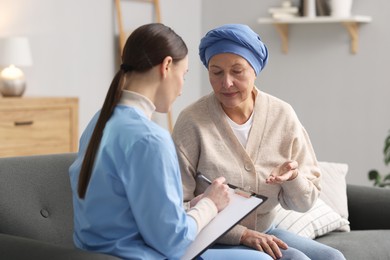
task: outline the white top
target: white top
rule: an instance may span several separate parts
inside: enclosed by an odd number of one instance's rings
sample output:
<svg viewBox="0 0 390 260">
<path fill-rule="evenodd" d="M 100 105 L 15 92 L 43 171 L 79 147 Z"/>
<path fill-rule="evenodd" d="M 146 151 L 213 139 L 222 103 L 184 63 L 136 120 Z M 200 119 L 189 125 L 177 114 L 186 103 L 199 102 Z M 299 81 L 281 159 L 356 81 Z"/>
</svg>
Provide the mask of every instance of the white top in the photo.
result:
<svg viewBox="0 0 390 260">
<path fill-rule="evenodd" d="M 232 120 L 225 114 L 225 117 L 228 123 L 232 129 L 235 135 L 241 144 L 245 149 L 247 142 L 247 141 L 251 127 L 252 127 L 253 120 L 253 116 L 254 112 L 253 111 L 249 119 L 243 124 L 242 125 L 238 124 Z"/>
</svg>

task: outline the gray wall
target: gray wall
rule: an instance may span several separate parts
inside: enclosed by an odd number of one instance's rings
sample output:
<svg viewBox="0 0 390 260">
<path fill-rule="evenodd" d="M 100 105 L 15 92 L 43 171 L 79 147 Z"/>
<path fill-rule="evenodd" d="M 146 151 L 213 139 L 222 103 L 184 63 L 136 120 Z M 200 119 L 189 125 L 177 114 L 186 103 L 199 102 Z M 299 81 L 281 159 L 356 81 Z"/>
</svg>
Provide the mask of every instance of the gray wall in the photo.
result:
<svg viewBox="0 0 390 260">
<path fill-rule="evenodd" d="M 257 79 L 257 87 L 292 104 L 303 124 L 309 133 L 319 160 L 345 163 L 349 164 L 348 183 L 370 185 L 366 174 L 369 170 L 375 168 L 387 174 L 390 170 L 384 166 L 382 150 L 385 138 L 390 127 L 390 86 L 389 67 L 390 53 L 388 49 L 390 45 L 389 15 L 390 1 L 376 0 L 370 1 L 354 0 L 352 14 L 372 16 L 373 21 L 360 27 L 359 51 L 355 56 L 349 52 L 349 37 L 344 27 L 340 24 L 306 24 L 290 26 L 289 51 L 287 55 L 281 52 L 279 36 L 272 25 L 261 25 L 256 22 L 259 17 L 269 17 L 267 8 L 280 5 L 281 1 L 263 0 L 247 0 L 239 2 L 232 0 L 204 0 L 202 8 L 202 36 L 207 30 L 225 23 L 245 23 L 252 27 L 262 38 L 269 48 L 270 54 L 269 64 Z M 203 70 L 202 92 L 207 93 L 211 90 L 204 69 Z"/>
<path fill-rule="evenodd" d="M 200 38 L 207 30 L 225 23 L 246 23 L 260 34 L 270 49 L 270 62 L 258 79 L 257 86 L 261 89 L 285 100 L 293 105 L 302 122 L 309 132 L 319 160 L 349 163 L 350 169 L 348 182 L 369 185 L 366 175 L 371 168 L 385 170 L 382 153 L 383 142 L 390 125 L 387 114 L 390 109 L 388 67 L 390 39 L 388 13 L 390 2 L 377 0 L 370 1 L 354 0 L 353 13 L 373 16 L 373 22 L 362 26 L 360 32 L 360 48 L 357 56 L 349 53 L 349 38 L 344 28 L 339 24 L 295 25 L 290 27 L 290 50 L 288 54 L 281 54 L 279 36 L 271 25 L 260 25 L 256 22 L 258 17 L 268 16 L 267 8 L 282 3 L 274 0 L 246 0 L 242 1 L 222 0 L 161 0 L 162 20 L 180 34 L 189 46 L 190 70 L 186 79 L 183 95 L 176 101 L 172 112 L 174 120 L 182 108 L 210 91 L 206 73 L 199 60 L 197 50 Z M 114 0 L 0 0 L 0 36 L 23 35 L 30 37 L 34 66 L 25 69 L 28 85 L 25 96 L 76 96 L 80 98 L 80 132 L 84 129 L 89 119 L 101 105 L 115 71 L 117 53 Z M 150 10 L 139 11 L 134 5 L 126 8 L 135 19 L 125 23 L 130 28 L 149 21 Z M 166 116 L 158 116 L 156 120 L 166 128 Z"/>
</svg>

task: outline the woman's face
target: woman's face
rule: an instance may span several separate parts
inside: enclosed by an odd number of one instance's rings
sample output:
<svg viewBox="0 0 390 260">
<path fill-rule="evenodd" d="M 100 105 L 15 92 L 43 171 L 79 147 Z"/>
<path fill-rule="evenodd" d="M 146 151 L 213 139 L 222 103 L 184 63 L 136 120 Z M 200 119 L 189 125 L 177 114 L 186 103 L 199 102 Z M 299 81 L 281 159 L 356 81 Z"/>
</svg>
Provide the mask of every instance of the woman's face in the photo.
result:
<svg viewBox="0 0 390 260">
<path fill-rule="evenodd" d="M 165 84 L 161 87 L 159 91 L 158 96 L 160 96 L 158 104 L 156 104 L 156 111 L 161 113 L 165 113 L 170 111 L 172 105 L 176 98 L 182 94 L 182 89 L 184 82 L 185 75 L 188 71 L 188 55 L 186 57 L 179 61 L 171 64 L 168 69 L 170 71 L 166 75 L 167 79 L 165 80 Z"/>
<path fill-rule="evenodd" d="M 256 77 L 254 70 L 251 66 L 245 59 L 238 55 L 229 53 L 222 53 L 214 56 L 209 60 L 208 70 L 209 72 L 209 79 L 215 94 L 217 98 L 225 109 L 229 109 L 239 107 L 243 107 L 247 106 L 249 102 L 253 102 L 251 93 L 254 87 L 254 84 Z"/>
</svg>

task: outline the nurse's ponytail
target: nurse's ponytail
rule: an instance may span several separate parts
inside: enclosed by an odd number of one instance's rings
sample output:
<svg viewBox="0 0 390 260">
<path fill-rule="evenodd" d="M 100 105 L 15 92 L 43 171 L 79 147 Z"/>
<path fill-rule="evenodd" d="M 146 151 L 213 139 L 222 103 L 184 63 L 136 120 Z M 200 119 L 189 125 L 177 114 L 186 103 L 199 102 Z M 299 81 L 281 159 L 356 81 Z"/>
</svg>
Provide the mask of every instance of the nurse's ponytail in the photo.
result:
<svg viewBox="0 0 390 260">
<path fill-rule="evenodd" d="M 175 33 L 171 28 L 159 23 L 153 23 L 144 25 L 136 29 L 128 38 L 123 50 L 122 59 L 122 63 L 119 70 L 116 74 L 112 81 L 103 105 L 92 135 L 85 153 L 79 177 L 78 186 L 78 194 L 80 198 L 84 199 L 86 195 L 89 182 L 91 177 L 96 155 L 98 152 L 105 126 L 112 114 L 121 97 L 124 88 L 126 84 L 125 80 L 127 73 L 142 73 L 150 70 L 155 66 L 160 64 L 167 56 L 171 56 L 174 62 L 178 62 L 187 56 L 188 50 L 182 38 Z"/>
</svg>

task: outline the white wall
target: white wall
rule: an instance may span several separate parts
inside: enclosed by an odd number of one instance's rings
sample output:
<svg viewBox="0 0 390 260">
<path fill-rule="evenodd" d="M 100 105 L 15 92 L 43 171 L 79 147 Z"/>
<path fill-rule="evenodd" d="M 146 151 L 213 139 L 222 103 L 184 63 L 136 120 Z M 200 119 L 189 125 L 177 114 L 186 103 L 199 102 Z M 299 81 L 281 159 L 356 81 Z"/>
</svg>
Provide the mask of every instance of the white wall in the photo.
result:
<svg viewBox="0 0 390 260">
<path fill-rule="evenodd" d="M 54 1 L 48 0 L 1 0 L 0 5 L 0 32 L 2 36 L 11 35 L 24 35 L 30 38 L 34 66 L 25 69 L 28 85 L 24 96 L 77 96 L 80 100 L 80 130 L 84 128 L 88 119 L 99 108 L 114 72 L 114 63 L 113 8 L 111 1 L 78 1 L 58 0 Z"/>
<path fill-rule="evenodd" d="M 32 51 L 34 66 L 24 69 L 28 85 L 24 96 L 78 96 L 80 101 L 79 125 L 80 133 L 84 129 L 90 118 L 101 106 L 116 70 L 118 55 L 117 38 L 116 11 L 113 0 L 108 1 L 82 0 L 0 0 L 0 36 L 19 35 L 29 37 Z M 199 38 L 201 28 L 200 18 L 201 5 L 200 1 L 182 0 L 161 0 L 161 7 L 162 22 L 173 28 L 186 41 L 190 51 L 190 71 L 186 79 L 184 92 L 174 105 L 172 113 L 175 119 L 181 109 L 200 95 L 200 67 L 197 61 L 197 42 Z M 122 4 L 126 30 L 130 31 L 142 24 L 153 22 L 151 5 L 123 0 Z M 167 128 L 167 118 L 164 114 L 156 117 L 156 121 Z"/>
<path fill-rule="evenodd" d="M 240 2 L 233 0 L 204 0 L 202 10 L 202 34 L 212 28 L 225 23 L 245 23 L 251 26 L 262 38 L 269 48 L 270 54 L 269 64 L 257 79 L 257 86 L 267 92 L 283 99 L 292 104 L 310 136 L 319 160 L 348 163 L 350 170 L 347 177 L 348 183 L 372 185 L 367 178 L 367 172 L 374 168 L 387 174 L 390 170 L 384 166 L 382 150 L 385 138 L 390 127 L 390 104 L 389 100 L 390 92 L 389 62 L 390 58 L 390 36 L 389 31 L 390 17 L 387 12 L 390 8 L 390 2 L 383 0 L 364 1 L 354 0 L 353 13 L 372 16 L 374 22 L 360 26 L 359 52 L 355 55 L 349 53 L 349 37 L 344 27 L 339 24 L 290 25 L 289 42 L 289 54 L 283 54 L 280 50 L 280 41 L 279 36 L 272 26 L 257 24 L 257 17 L 269 17 L 267 8 L 280 5 L 281 1 L 267 0 L 248 0 Z M 205 73 L 202 75 L 203 94 L 210 91 Z"/>
</svg>

